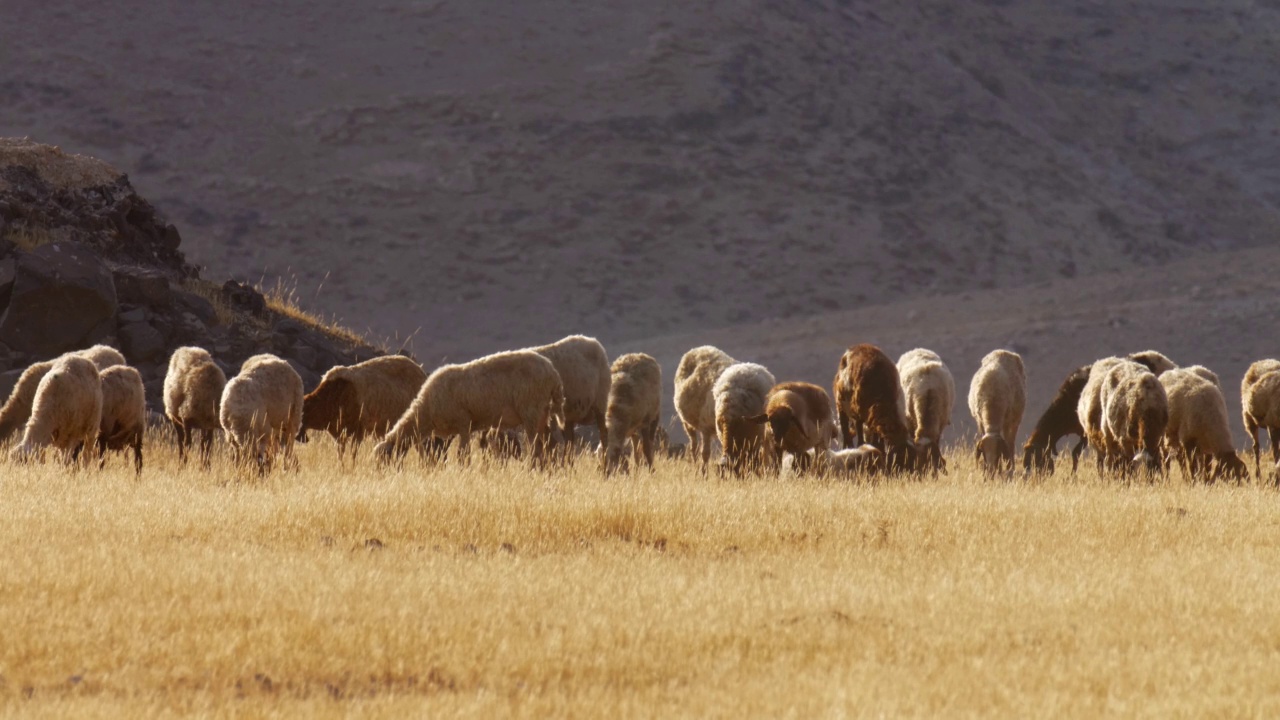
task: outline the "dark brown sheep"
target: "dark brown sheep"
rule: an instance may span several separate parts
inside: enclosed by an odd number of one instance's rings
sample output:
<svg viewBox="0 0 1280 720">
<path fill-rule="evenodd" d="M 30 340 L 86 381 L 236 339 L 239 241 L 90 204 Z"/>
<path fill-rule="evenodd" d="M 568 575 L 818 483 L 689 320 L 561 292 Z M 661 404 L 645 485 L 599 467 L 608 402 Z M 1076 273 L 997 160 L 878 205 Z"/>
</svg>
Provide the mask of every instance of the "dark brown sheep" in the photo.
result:
<svg viewBox="0 0 1280 720">
<path fill-rule="evenodd" d="M 916 449 L 910 438 L 905 418 L 905 401 L 896 364 L 879 348 L 869 344 L 861 344 L 849 348 L 842 356 L 833 384 L 843 445 L 848 450 L 862 443 L 869 443 L 884 450 L 887 471 L 916 470 L 918 462 Z"/>
<path fill-rule="evenodd" d="M 398 421 L 413 401 L 427 376 L 421 367 L 410 358 L 396 355 L 375 358 L 355 365 L 334 367 L 327 372 L 318 386 L 304 398 L 302 426 L 298 439 L 305 440 L 307 430 L 323 430 L 333 436 L 338 444 L 339 459 L 343 459 L 347 443 L 351 441 L 353 461 L 360 443 L 368 436 L 381 437 Z"/>
<path fill-rule="evenodd" d="M 769 423 L 771 444 L 769 464 L 780 469 L 783 453 L 787 452 L 796 457 L 796 472 L 805 472 L 812 460 L 809 450 L 827 451 L 836 434 L 830 397 L 821 387 L 805 382 L 784 382 L 774 386 L 766 397 L 765 412 L 749 418 L 754 423 Z"/>
<path fill-rule="evenodd" d="M 1072 450 L 1072 472 L 1076 473 L 1079 458 L 1087 443 L 1077 412 L 1081 394 L 1089 378 L 1091 366 L 1083 366 L 1072 372 L 1063 382 L 1046 410 L 1040 418 L 1024 446 L 1024 470 L 1053 474 L 1057 442 L 1067 435 L 1078 435 L 1079 441 Z"/>
</svg>

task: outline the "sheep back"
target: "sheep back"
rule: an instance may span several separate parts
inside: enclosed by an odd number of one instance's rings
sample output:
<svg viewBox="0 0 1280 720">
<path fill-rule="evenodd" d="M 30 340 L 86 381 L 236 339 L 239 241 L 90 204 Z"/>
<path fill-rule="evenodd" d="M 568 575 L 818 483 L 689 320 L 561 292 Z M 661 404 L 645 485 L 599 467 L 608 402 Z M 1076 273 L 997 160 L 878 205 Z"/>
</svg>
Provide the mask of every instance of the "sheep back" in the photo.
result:
<svg viewBox="0 0 1280 720">
<path fill-rule="evenodd" d="M 83 442 L 85 458 L 98 435 L 102 412 L 103 399 L 101 381 L 94 362 L 70 353 L 55 360 L 39 382 L 34 398 L 31 415 L 26 424 L 21 445 L 14 450 L 15 457 L 25 457 L 45 446 L 51 445 L 65 452 L 73 451 Z"/>
<path fill-rule="evenodd" d="M 277 443 L 289 454 L 301 425 L 303 391 L 301 376 L 285 361 L 271 354 L 259 354 L 247 359 L 236 376 L 226 383 L 220 402 L 220 421 L 229 441 L 238 453 L 253 451 L 261 464 L 269 460 Z"/>
<path fill-rule="evenodd" d="M 302 427 L 307 430 L 324 430 L 336 438 L 349 437 L 359 440 L 369 434 L 382 436 L 409 408 L 427 378 L 427 373 L 412 359 L 398 355 L 389 355 L 371 359 L 354 365 L 331 368 L 312 392 L 304 396 Z"/>
<path fill-rule="evenodd" d="M 176 349 L 171 356 L 163 387 L 165 414 L 177 426 L 189 429 L 212 430 L 220 427 L 219 406 L 227 381 L 225 374 L 206 350 L 198 347 L 187 346 Z"/>
<path fill-rule="evenodd" d="M 721 374 L 736 361 L 718 348 L 709 345 L 694 348 L 684 353 L 676 370 L 674 403 L 676 411 L 686 428 L 705 433 L 714 433 L 716 428 L 716 415 L 713 389 Z"/>
<path fill-rule="evenodd" d="M 611 377 L 611 367 L 604 347 L 597 339 L 580 335 L 572 335 L 551 344 L 530 349 L 550 360 L 560 377 L 564 391 L 564 422 L 568 425 L 594 423 L 604 416 L 608 405 Z"/>
</svg>

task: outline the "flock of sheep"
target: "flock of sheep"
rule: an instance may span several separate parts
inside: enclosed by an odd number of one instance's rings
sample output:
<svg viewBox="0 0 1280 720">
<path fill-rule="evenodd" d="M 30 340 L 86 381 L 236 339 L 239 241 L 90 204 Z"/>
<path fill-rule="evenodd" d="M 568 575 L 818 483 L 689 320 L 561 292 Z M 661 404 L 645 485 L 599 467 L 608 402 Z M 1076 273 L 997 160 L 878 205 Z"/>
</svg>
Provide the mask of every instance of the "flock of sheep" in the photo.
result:
<svg viewBox="0 0 1280 720">
<path fill-rule="evenodd" d="M 610 361 L 598 340 L 575 335 L 545 346 L 500 353 L 426 372 L 413 360 L 396 354 L 329 370 L 313 392 L 304 396 L 302 379 L 287 362 L 267 353 L 249 358 L 230 381 L 207 351 L 196 347 L 181 347 L 172 354 L 164 384 L 165 414 L 176 430 L 179 455 L 185 461 L 198 430 L 201 434 L 200 457 L 207 468 L 216 431 L 223 430 L 236 464 L 268 472 L 277 460 L 296 468 L 293 445 L 313 429 L 335 437 L 340 461 L 371 437 L 380 463 L 401 459 L 411 448 L 430 461 L 442 461 L 456 437 L 459 462 L 468 459 L 472 433 L 490 453 L 528 454 L 534 468 L 572 461 L 581 449 L 574 430 L 580 425 L 593 425 L 600 435 L 600 463 L 606 474 L 625 468 L 631 456 L 651 467 L 664 435 L 660 426 L 661 366 L 651 355 L 633 352 Z M 734 474 L 783 472 L 856 475 L 946 472 L 941 443 L 955 404 L 955 381 L 945 362 L 932 350 L 912 349 L 893 362 L 880 348 L 866 344 L 850 347 L 840 358 L 831 394 L 810 382 L 779 382 L 763 365 L 738 361 L 711 345 L 694 348 L 683 355 L 675 374 L 675 408 L 689 438 L 688 455 L 706 471 L 715 440 L 721 446 L 720 470 Z M 1232 446 L 1224 395 L 1217 375 L 1202 366 L 1181 368 L 1156 351 L 1100 359 L 1069 374 L 1023 446 L 1024 472 L 1053 473 L 1058 441 L 1072 434 L 1081 439 L 1072 450 L 1073 473 L 1084 447 L 1093 446 L 1100 472 L 1116 476 L 1166 474 L 1175 461 L 1187 478 L 1210 482 L 1224 478 L 1243 480 L 1250 472 Z M 53 448 L 68 462 L 87 462 L 94 448 L 101 466 L 108 450 L 132 449 L 137 473 L 142 473 L 144 432 L 148 417 L 141 377 L 115 349 L 98 346 L 32 365 L 23 373 L 0 413 L 0 444 L 23 431 L 11 458 L 22 462 Z M 969 384 L 968 406 L 980 432 L 973 452 L 987 474 L 1014 472 L 1015 447 L 1026 404 L 1026 372 L 1019 354 L 997 349 L 986 356 Z M 1254 475 L 1261 476 L 1259 430 L 1267 429 L 1276 461 L 1275 439 L 1280 429 L 1280 360 L 1262 360 L 1251 365 L 1242 382 L 1243 421 L 1253 441 Z"/>
</svg>

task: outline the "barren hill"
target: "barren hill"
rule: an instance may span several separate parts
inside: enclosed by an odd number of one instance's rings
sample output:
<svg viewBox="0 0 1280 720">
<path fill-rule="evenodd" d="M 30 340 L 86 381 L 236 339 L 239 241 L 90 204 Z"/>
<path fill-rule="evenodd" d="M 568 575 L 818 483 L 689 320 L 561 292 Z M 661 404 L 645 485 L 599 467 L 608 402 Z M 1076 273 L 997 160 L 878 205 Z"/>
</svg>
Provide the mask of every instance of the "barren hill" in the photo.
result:
<svg viewBox="0 0 1280 720">
<path fill-rule="evenodd" d="M 0 27 L 0 135 L 28 135 L 102 157 L 129 172 L 138 190 L 181 227 L 190 260 L 247 279 L 295 274 L 303 298 L 378 336 L 417 334 L 414 347 L 425 361 L 538 342 L 578 330 L 615 342 L 987 289 L 1012 288 L 1273 242 L 1279 228 L 1275 60 L 1280 12 L 1269 4 L 1064 0 L 1024 2 L 679 2 L 659 0 L 426 1 L 185 4 L 124 0 L 16 4 Z"/>
</svg>

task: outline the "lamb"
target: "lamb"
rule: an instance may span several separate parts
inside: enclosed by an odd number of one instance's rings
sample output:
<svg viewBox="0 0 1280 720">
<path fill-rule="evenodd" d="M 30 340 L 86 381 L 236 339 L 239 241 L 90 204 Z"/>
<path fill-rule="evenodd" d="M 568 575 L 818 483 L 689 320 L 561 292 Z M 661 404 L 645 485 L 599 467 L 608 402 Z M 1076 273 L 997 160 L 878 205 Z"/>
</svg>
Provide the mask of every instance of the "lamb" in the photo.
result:
<svg viewBox="0 0 1280 720">
<path fill-rule="evenodd" d="M 215 432 L 220 429 L 219 408 L 221 397 L 227 382 L 225 374 L 207 351 L 198 347 L 187 346 L 176 349 L 171 356 L 163 387 L 165 414 L 177 430 L 179 459 L 184 463 L 196 431 L 203 433 L 200 452 L 203 467 L 209 468 L 211 460 L 211 449 Z"/>
<path fill-rule="evenodd" d="M 1112 467 L 1118 468 L 1122 475 L 1137 467 L 1144 467 L 1150 473 L 1163 475 L 1164 463 L 1161 441 L 1165 433 L 1169 418 L 1168 399 L 1163 387 L 1153 372 L 1133 362 L 1124 362 L 1112 366 L 1102 383 L 1103 421 L 1103 438 Z"/>
<path fill-rule="evenodd" d="M 922 450 L 922 460 L 929 464 L 935 477 L 940 470 L 945 471 L 945 461 L 942 455 L 941 443 L 943 431 L 951 424 L 951 415 L 955 400 L 955 389 L 953 375 L 935 352 L 924 349 L 915 349 L 903 354 L 896 365 L 905 397 L 906 425 L 915 443 Z"/>
<path fill-rule="evenodd" d="M 564 425 L 552 431 L 557 443 L 563 443 L 566 450 L 573 448 L 575 441 L 575 426 L 581 424 L 595 424 L 602 440 L 606 437 L 606 414 L 610 389 L 611 369 L 605 349 L 597 339 L 578 335 L 572 335 L 551 344 L 529 349 L 549 359 L 560 376 L 565 394 Z"/>
<path fill-rule="evenodd" d="M 114 365 L 102 371 L 100 375 L 102 398 L 101 417 L 97 439 L 100 462 L 99 467 L 105 466 L 107 450 L 117 451 L 132 447 L 137 475 L 141 476 L 143 465 L 143 439 L 147 421 L 147 413 L 144 384 L 141 376 L 135 368 L 122 365 Z"/>
<path fill-rule="evenodd" d="M 872 473 L 884 464 L 884 453 L 878 448 L 868 443 L 855 448 L 833 451 L 828 448 L 817 451 L 815 463 L 820 473 L 825 474 L 829 473 L 838 476 L 851 476 L 857 474 L 863 475 Z"/>
<path fill-rule="evenodd" d="M 795 468 L 798 473 L 804 472 L 810 464 L 812 449 L 820 452 L 828 449 L 836 434 L 832 403 L 827 393 L 819 386 L 804 382 L 785 382 L 773 386 L 766 395 L 764 412 L 750 418 L 751 422 L 769 425 L 772 444 L 765 449 L 770 452 L 770 464 L 780 468 L 784 452 L 795 456 Z"/>
<path fill-rule="evenodd" d="M 34 398 L 40 381 L 50 370 L 56 359 L 31 364 L 22 374 L 0 412 L 0 443 L 5 443 L 25 426 L 31 415 Z M 126 361 L 118 350 L 104 345 L 95 346 L 68 354 L 91 360 L 99 371 L 115 365 L 124 365 Z"/>
<path fill-rule="evenodd" d="M 441 366 L 429 375 L 409 407 L 373 451 L 381 464 L 402 456 L 414 445 L 424 457 L 439 451 L 442 443 L 459 436 L 459 458 L 464 462 L 469 460 L 471 433 L 491 429 L 522 428 L 531 446 L 531 461 L 535 469 L 543 464 L 550 436 L 550 422 L 562 422 L 564 401 L 562 382 L 552 363 L 542 355 L 527 349 L 493 354 L 466 363 Z"/>
<path fill-rule="evenodd" d="M 410 406 L 427 377 L 426 372 L 412 359 L 398 354 L 374 358 L 351 366 L 337 366 L 326 372 L 318 386 L 303 398 L 302 429 L 298 439 L 305 441 L 307 430 L 324 430 L 335 439 L 340 463 L 344 460 L 348 441 L 351 445 L 351 459 L 355 461 L 360 444 L 369 436 L 382 437 Z"/>
<path fill-rule="evenodd" d="M 660 415 L 661 371 L 659 363 L 651 356 L 641 353 L 630 353 L 617 358 L 611 366 L 611 379 L 606 416 L 605 457 L 605 474 L 610 474 L 621 466 L 629 438 L 636 437 L 638 449 L 651 471 Z"/>
<path fill-rule="evenodd" d="M 998 349 L 986 354 L 971 382 L 968 398 L 969 409 L 977 425 L 980 435 L 975 448 L 975 456 L 982 464 L 986 473 L 993 474 L 1002 469 L 1012 471 L 1016 438 L 1025 408 L 1026 392 L 1026 377 L 1024 364 L 1019 354 L 1005 350 Z"/>
<path fill-rule="evenodd" d="M 1225 399 L 1221 390 L 1217 385 L 1192 368 L 1169 370 L 1158 377 L 1168 399 L 1168 422 L 1165 432 L 1167 446 L 1178 460 L 1185 477 L 1205 479 L 1214 482 L 1225 475 L 1238 481 L 1248 476 L 1247 466 L 1238 457 L 1233 446 Z"/>
<path fill-rule="evenodd" d="M 918 451 L 911 439 L 905 417 L 905 400 L 897 367 L 882 350 L 868 343 L 850 347 L 842 356 L 832 385 L 845 449 L 853 448 L 855 434 L 851 429 L 851 423 L 861 444 L 872 444 L 884 450 L 887 471 L 916 470 Z"/>
<path fill-rule="evenodd" d="M 735 363 L 724 370 L 713 387 L 712 394 L 714 400 L 717 435 L 724 453 L 720 461 L 721 467 L 726 467 L 736 476 L 741 476 L 746 469 L 758 469 L 764 459 L 765 440 L 764 425 L 751 419 L 765 411 L 767 397 L 776 383 L 773 375 L 763 366 L 753 363 Z"/>
<path fill-rule="evenodd" d="M 99 432 L 103 401 L 102 386 L 97 368 L 93 362 L 75 354 L 68 354 L 57 359 L 39 381 L 34 397 L 30 417 L 26 424 L 21 444 L 10 453 L 14 461 L 23 461 L 40 453 L 44 447 L 51 445 L 61 451 L 65 461 L 70 462 L 82 453 L 86 462 Z"/>
<path fill-rule="evenodd" d="M 255 460 L 260 474 L 270 471 L 277 453 L 283 454 L 286 465 L 297 466 L 292 447 L 302 424 L 303 384 L 300 376 L 287 362 L 271 354 L 260 354 L 248 358 L 243 364 L 238 375 L 227 382 L 220 400 L 220 423 L 233 450 L 235 463 L 239 466 Z"/>
<path fill-rule="evenodd" d="M 1243 423 L 1251 439 L 1255 466 L 1255 476 L 1261 479 L 1260 462 L 1261 449 L 1260 442 L 1260 430 L 1265 429 L 1268 434 L 1273 459 L 1280 468 L 1280 453 L 1277 453 L 1276 443 L 1280 433 L 1280 360 L 1264 359 L 1253 363 L 1248 369 L 1242 381 L 1241 390 Z"/>
<path fill-rule="evenodd" d="M 710 460 L 711 442 L 717 431 L 716 427 L 715 406 L 712 390 L 722 372 L 737 361 L 713 346 L 700 346 L 686 352 L 679 363 L 675 377 L 675 391 L 674 404 L 678 415 L 689 438 L 689 452 L 691 457 L 700 456 L 704 469 Z"/>
<path fill-rule="evenodd" d="M 1056 454 L 1056 445 L 1061 438 L 1070 435 L 1079 436 L 1079 441 L 1072 450 L 1072 472 L 1076 473 L 1079 458 L 1087 442 L 1077 412 L 1081 394 L 1090 376 L 1090 366 L 1083 366 L 1074 371 L 1065 379 L 1024 445 L 1024 471 L 1030 473 L 1033 469 L 1037 472 L 1053 474 L 1054 468 L 1054 458 Z"/>
</svg>

